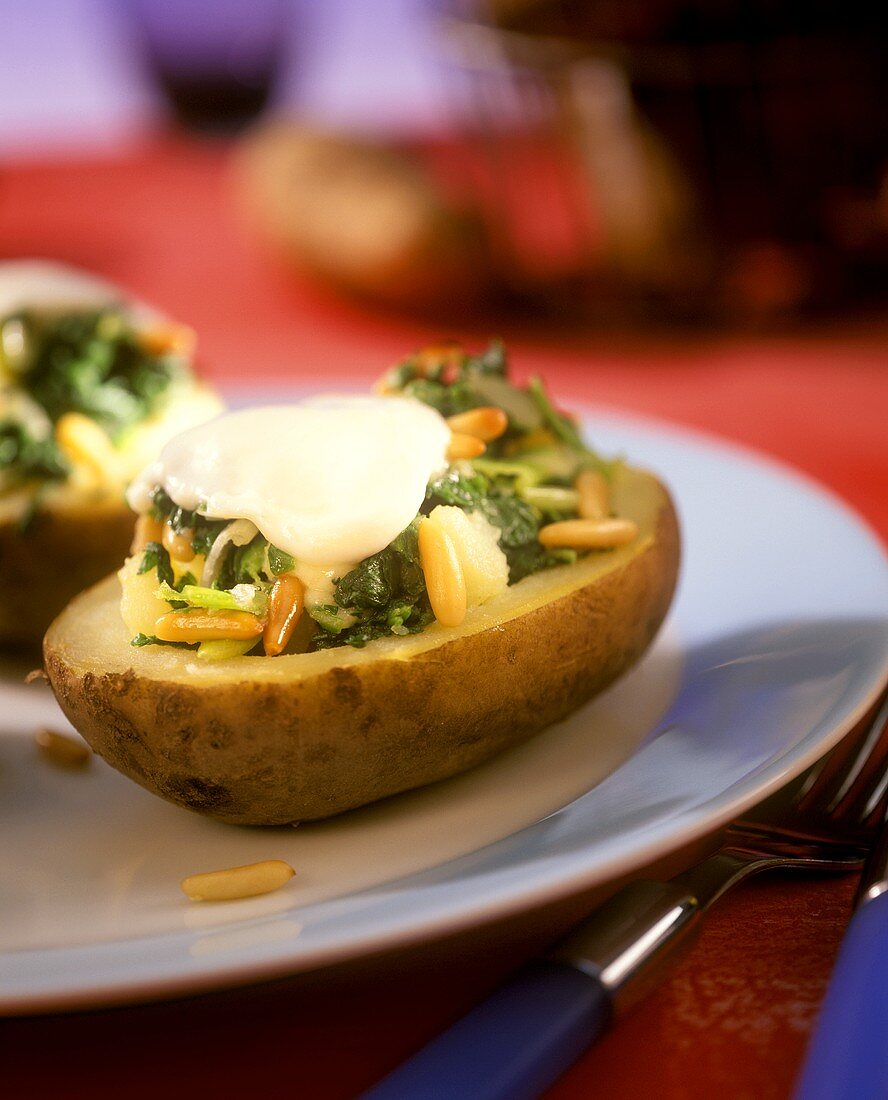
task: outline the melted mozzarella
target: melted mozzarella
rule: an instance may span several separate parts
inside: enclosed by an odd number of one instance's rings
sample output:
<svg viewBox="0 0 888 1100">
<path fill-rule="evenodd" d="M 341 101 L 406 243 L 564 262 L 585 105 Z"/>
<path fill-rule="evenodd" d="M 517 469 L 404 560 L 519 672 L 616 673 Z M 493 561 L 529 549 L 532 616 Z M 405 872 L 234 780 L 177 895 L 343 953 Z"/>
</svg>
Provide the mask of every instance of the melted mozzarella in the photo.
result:
<svg viewBox="0 0 888 1100">
<path fill-rule="evenodd" d="M 414 519 L 424 499 L 428 479 L 445 467 L 450 431 L 438 412 L 412 399 L 394 397 L 338 396 L 315 398 L 298 405 L 258 408 L 230 413 L 185 432 L 172 440 L 131 486 L 127 499 L 136 511 L 148 511 L 151 491 L 160 484 L 179 507 L 200 511 L 209 518 L 251 520 L 269 541 L 305 564 L 326 566 L 331 562 L 358 562 L 384 548 Z"/>
</svg>

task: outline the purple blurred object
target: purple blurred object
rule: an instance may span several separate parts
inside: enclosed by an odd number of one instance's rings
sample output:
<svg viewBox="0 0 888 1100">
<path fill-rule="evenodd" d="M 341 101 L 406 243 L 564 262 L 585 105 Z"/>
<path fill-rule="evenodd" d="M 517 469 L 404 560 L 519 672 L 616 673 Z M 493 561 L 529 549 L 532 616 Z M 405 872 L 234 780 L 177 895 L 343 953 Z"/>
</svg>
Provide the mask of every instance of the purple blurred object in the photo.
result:
<svg viewBox="0 0 888 1100">
<path fill-rule="evenodd" d="M 234 130 L 247 123 L 264 109 L 281 59 L 293 44 L 292 24 L 298 18 L 298 5 L 286 0 L 148 0 L 125 0 L 143 44 L 144 53 L 180 122 L 198 130 Z"/>
</svg>

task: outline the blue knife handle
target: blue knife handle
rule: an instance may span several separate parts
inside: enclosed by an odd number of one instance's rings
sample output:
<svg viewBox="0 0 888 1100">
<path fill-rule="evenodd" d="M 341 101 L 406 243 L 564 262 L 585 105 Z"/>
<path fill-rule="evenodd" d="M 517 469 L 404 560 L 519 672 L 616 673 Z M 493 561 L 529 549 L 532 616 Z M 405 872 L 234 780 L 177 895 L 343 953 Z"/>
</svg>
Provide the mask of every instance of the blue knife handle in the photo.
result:
<svg viewBox="0 0 888 1100">
<path fill-rule="evenodd" d="M 552 1084 L 608 1025 L 611 1013 L 610 997 L 599 981 L 567 963 L 537 962 L 526 967 L 484 1001 L 364 1094 L 366 1100 L 534 1100 Z"/>
<path fill-rule="evenodd" d="M 796 1100 L 884 1100 L 888 1095 L 888 892 L 862 904 L 856 912 L 846 932 L 808 1052 L 796 1094 Z"/>
</svg>

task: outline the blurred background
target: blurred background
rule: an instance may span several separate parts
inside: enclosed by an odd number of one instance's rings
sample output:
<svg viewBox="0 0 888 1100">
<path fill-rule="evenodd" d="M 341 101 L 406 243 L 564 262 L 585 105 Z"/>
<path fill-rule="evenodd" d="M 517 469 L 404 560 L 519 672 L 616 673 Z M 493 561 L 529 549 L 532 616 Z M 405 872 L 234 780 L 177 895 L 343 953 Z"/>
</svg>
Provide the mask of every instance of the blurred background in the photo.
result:
<svg viewBox="0 0 888 1100">
<path fill-rule="evenodd" d="M 164 157 L 141 160 L 143 173 L 174 173 L 199 147 L 215 158 L 229 212 L 261 261 L 333 295 L 448 323 L 467 317 L 610 329 L 771 330 L 825 319 L 879 315 L 888 297 L 888 78 L 884 8 L 880 5 L 788 0 L 40 0 L 0 6 L 4 61 L 0 74 L 0 154 L 6 164 L 70 163 L 72 181 L 84 157 L 115 159 L 163 146 Z M 0 254 L 34 251 L 54 236 L 21 187 L 6 188 L 0 166 Z M 88 265 L 98 248 L 74 225 L 65 227 L 70 260 Z M 182 187 L 199 186 L 183 168 Z"/>
</svg>

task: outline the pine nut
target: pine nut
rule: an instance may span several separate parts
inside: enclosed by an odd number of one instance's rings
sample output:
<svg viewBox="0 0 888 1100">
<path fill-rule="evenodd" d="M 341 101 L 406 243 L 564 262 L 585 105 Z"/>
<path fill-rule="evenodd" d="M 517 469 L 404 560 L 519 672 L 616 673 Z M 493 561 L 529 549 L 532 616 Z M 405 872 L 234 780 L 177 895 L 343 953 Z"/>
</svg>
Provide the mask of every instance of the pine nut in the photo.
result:
<svg viewBox="0 0 888 1100">
<path fill-rule="evenodd" d="M 472 409 L 462 413 L 447 418 L 448 425 L 454 433 L 473 436 L 485 442 L 490 442 L 500 437 L 506 430 L 508 426 L 508 417 L 503 410 L 495 406 L 486 406 Z"/>
<path fill-rule="evenodd" d="M 420 560 L 432 609 L 438 622 L 445 626 L 459 626 L 465 618 L 467 605 L 465 577 L 452 540 L 446 531 L 433 521 L 426 519 L 419 526 L 418 541 Z"/>
<path fill-rule="evenodd" d="M 263 622 L 256 616 L 246 611 L 214 611 L 197 608 L 174 610 L 162 616 L 156 621 L 154 632 L 159 640 L 191 643 L 209 640 L 257 638 L 263 633 Z"/>
<path fill-rule="evenodd" d="M 465 350 L 459 342 L 451 340 L 443 340 L 427 346 L 415 353 L 413 358 L 419 377 L 427 377 L 436 370 L 448 367 L 456 367 L 461 364 L 465 356 Z"/>
<path fill-rule="evenodd" d="M 192 545 L 192 541 L 194 533 L 192 529 L 188 528 L 176 532 L 168 521 L 163 528 L 162 542 L 172 558 L 184 562 L 190 562 L 195 555 Z"/>
<path fill-rule="evenodd" d="M 92 753 L 86 744 L 68 735 L 46 728 L 42 728 L 35 731 L 34 738 L 36 746 L 45 759 L 57 766 L 71 770 L 81 770 L 90 764 L 92 757 Z"/>
<path fill-rule="evenodd" d="M 634 541 L 638 534 L 638 527 L 633 521 L 619 517 L 599 520 L 583 519 L 561 521 L 544 526 L 539 531 L 539 542 L 547 548 L 602 549 L 610 549 L 626 545 Z"/>
<path fill-rule="evenodd" d="M 56 440 L 61 450 L 73 465 L 84 467 L 99 481 L 103 481 L 118 468 L 118 456 L 109 437 L 99 424 L 85 415 L 75 412 L 69 412 L 60 417 L 55 428 Z"/>
<path fill-rule="evenodd" d="M 374 394 L 385 396 L 399 392 L 401 388 L 400 375 L 401 366 L 412 366 L 416 378 L 427 378 L 435 371 L 459 367 L 465 356 L 465 351 L 462 345 L 454 341 L 441 341 L 416 351 L 408 364 L 396 365 L 375 382 L 372 388 Z"/>
<path fill-rule="evenodd" d="M 196 335 L 193 329 L 181 324 L 162 323 L 143 330 L 138 333 L 137 339 L 140 346 L 151 355 L 177 354 L 186 357 L 192 357 L 196 344 Z"/>
<path fill-rule="evenodd" d="M 454 461 L 478 457 L 486 451 L 486 446 L 484 442 L 475 436 L 456 432 L 451 435 L 446 454 L 447 461 Z"/>
<path fill-rule="evenodd" d="M 192 901 L 220 901 L 241 899 L 269 893 L 281 888 L 296 874 L 289 864 L 280 860 L 266 860 L 257 863 L 191 875 L 182 880 L 180 884 L 182 890 Z"/>
<path fill-rule="evenodd" d="M 159 521 L 149 514 L 143 514 L 137 518 L 135 526 L 133 539 L 130 550 L 130 554 L 135 554 L 143 550 L 149 542 L 161 542 L 164 534 L 163 526 Z"/>
<path fill-rule="evenodd" d="M 297 576 L 280 576 L 273 585 L 269 601 L 268 617 L 263 634 L 263 642 L 266 655 L 271 656 L 279 655 L 286 647 L 303 611 L 304 603 L 304 586 Z"/>
<path fill-rule="evenodd" d="M 578 511 L 581 518 L 597 520 L 608 517 L 610 508 L 610 492 L 607 480 L 599 471 L 587 469 L 580 472 L 575 481 L 575 487 L 579 495 L 579 506 Z"/>
</svg>

